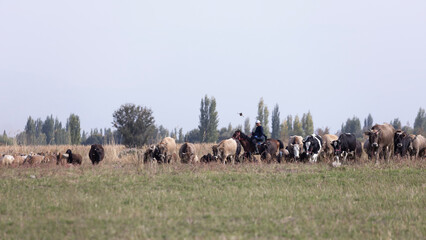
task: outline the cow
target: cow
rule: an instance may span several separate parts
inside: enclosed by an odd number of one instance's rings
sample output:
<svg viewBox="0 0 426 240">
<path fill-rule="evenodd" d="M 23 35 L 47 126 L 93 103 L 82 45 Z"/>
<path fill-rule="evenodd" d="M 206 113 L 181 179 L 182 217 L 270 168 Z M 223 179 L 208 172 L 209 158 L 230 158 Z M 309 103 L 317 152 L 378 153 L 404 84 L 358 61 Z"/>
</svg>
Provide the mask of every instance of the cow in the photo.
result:
<svg viewBox="0 0 426 240">
<path fill-rule="evenodd" d="M 102 161 L 105 155 L 103 146 L 99 144 L 94 144 L 90 146 L 92 147 L 91 148 L 89 152 L 89 157 L 93 165 L 98 164 Z"/>
<path fill-rule="evenodd" d="M 170 163 L 176 160 L 177 156 L 176 152 L 177 150 L 175 139 L 170 137 L 166 137 L 155 147 L 154 154 L 155 158 L 160 162 L 165 163 Z"/>
<path fill-rule="evenodd" d="M 155 155 L 153 154 L 157 151 L 154 150 L 156 150 L 156 146 L 152 144 L 153 145 L 150 145 L 144 153 L 143 155 L 143 159 L 144 163 L 151 162 L 154 160 L 158 161 L 157 160 Z"/>
<path fill-rule="evenodd" d="M 219 151 L 218 147 L 223 144 L 223 141 L 228 140 L 230 139 L 225 139 L 218 143 L 220 144 L 214 145 L 212 147 L 212 153 L 211 157 L 214 159 L 211 161 L 216 161 L 219 159 L 220 159 Z M 238 162 L 240 162 L 240 155 L 242 148 L 241 142 L 237 139 L 235 138 L 231 138 L 236 141 L 237 146 L 235 150 L 235 160 Z"/>
<path fill-rule="evenodd" d="M 275 159 L 276 159 L 278 163 L 281 163 L 281 161 L 283 154 L 284 145 L 281 140 L 277 139 L 268 139 L 268 141 L 266 141 L 260 145 L 259 150 L 261 154 L 261 160 L 267 160 L 265 161 L 270 162 Z"/>
<path fill-rule="evenodd" d="M 412 148 L 412 154 L 415 158 L 416 159 L 425 155 L 426 149 L 426 138 L 425 138 L 421 135 L 416 135 L 411 144 Z"/>
<path fill-rule="evenodd" d="M 399 130 L 395 132 L 394 137 L 394 155 L 397 156 L 402 157 L 409 156 L 412 151 L 412 147 L 411 144 L 413 140 L 410 136 L 405 133 L 404 131 Z"/>
<path fill-rule="evenodd" d="M 239 159 L 239 154 L 241 150 L 241 147 L 239 148 L 238 140 L 237 140 L 233 138 L 229 138 L 222 141 L 217 145 L 212 146 L 213 152 L 213 156 L 215 159 L 219 159 L 224 165 L 228 159 L 229 160 L 230 160 L 233 165 L 236 162 L 234 161 Z"/>
<path fill-rule="evenodd" d="M 322 149 L 322 139 L 319 135 L 313 134 L 311 134 L 304 139 L 303 143 L 303 147 L 307 157 L 308 158 L 310 162 L 317 162 L 318 155 L 319 155 Z"/>
<path fill-rule="evenodd" d="M 331 144 L 331 142 L 338 139 L 338 136 L 331 134 L 324 134 L 322 138 L 323 140 L 322 148 L 323 148 L 322 152 L 323 152 L 324 157 L 331 159 L 333 157 L 334 153 L 334 149 Z"/>
<path fill-rule="evenodd" d="M 385 123 L 381 125 L 377 124 L 375 125 L 368 131 L 364 133 L 369 137 L 369 141 L 371 149 L 370 149 L 375 157 L 376 164 L 378 164 L 379 159 L 381 155 L 379 154 L 383 154 L 384 159 L 388 161 L 393 151 L 393 145 L 394 141 L 393 141 L 395 130 L 393 126 L 389 124 Z"/>
<path fill-rule="evenodd" d="M 334 156 L 336 161 L 337 159 L 337 164 L 341 163 L 340 162 L 340 157 L 342 157 L 344 162 L 346 162 L 348 154 L 352 152 L 355 157 L 356 160 L 356 155 L 355 153 L 357 145 L 357 141 L 355 135 L 351 133 L 344 133 L 339 136 L 338 140 L 334 140 L 331 144 L 334 149 Z"/>
<path fill-rule="evenodd" d="M 198 155 L 197 157 L 195 145 L 191 143 L 186 142 L 180 147 L 179 152 L 179 156 L 181 160 L 182 163 L 194 163 L 199 162 Z"/>
<path fill-rule="evenodd" d="M 289 139 L 288 147 L 286 148 L 289 153 L 289 158 L 294 160 L 295 161 L 300 159 L 300 155 L 302 151 L 303 153 L 303 138 L 300 136 L 292 135 L 294 136 L 290 136 Z"/>
<path fill-rule="evenodd" d="M 82 156 L 79 154 L 72 153 L 71 149 L 68 149 L 66 152 L 67 155 L 68 153 L 68 158 L 67 163 L 73 164 L 77 164 L 81 165 L 82 163 Z"/>
</svg>

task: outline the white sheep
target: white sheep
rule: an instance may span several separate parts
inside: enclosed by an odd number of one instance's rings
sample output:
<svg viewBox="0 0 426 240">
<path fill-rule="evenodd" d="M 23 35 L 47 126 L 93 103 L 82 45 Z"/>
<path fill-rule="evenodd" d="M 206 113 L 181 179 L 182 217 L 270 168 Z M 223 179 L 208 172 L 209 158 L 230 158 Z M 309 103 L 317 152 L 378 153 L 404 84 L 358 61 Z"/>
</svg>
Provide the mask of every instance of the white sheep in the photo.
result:
<svg viewBox="0 0 426 240">
<path fill-rule="evenodd" d="M 14 162 L 15 158 L 11 155 L 4 155 L 2 159 L 1 160 L 2 164 L 5 165 L 10 165 Z"/>
</svg>

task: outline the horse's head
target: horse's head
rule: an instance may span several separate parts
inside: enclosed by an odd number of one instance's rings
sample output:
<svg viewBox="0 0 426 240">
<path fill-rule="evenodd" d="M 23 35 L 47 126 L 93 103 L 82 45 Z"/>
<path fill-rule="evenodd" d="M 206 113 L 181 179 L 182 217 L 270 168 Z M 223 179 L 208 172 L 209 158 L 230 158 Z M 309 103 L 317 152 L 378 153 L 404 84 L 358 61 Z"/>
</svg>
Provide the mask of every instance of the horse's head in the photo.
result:
<svg viewBox="0 0 426 240">
<path fill-rule="evenodd" d="M 240 135 L 241 137 L 241 131 L 240 130 L 236 130 L 233 135 L 232 137 L 235 139 L 240 140 L 241 140 Z"/>
</svg>

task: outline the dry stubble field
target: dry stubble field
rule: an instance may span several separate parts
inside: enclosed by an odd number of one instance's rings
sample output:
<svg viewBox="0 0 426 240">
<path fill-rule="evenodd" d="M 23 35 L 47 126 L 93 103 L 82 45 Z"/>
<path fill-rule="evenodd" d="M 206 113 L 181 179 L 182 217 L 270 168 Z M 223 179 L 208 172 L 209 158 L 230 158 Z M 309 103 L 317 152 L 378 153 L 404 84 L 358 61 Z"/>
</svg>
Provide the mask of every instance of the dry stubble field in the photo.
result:
<svg viewBox="0 0 426 240">
<path fill-rule="evenodd" d="M 87 155 L 90 147 L 80 146 L 38 146 L 16 147 L 0 147 L 0 153 L 60 152 L 70 148 L 84 157 L 82 166 L 58 166 L 54 163 L 31 166 L 0 166 L 0 239 L 180 239 L 184 238 L 209 239 L 285 238 L 342 239 L 424 239 L 426 235 L 425 211 L 426 205 L 425 191 L 426 179 L 424 160 L 396 160 L 376 166 L 365 159 L 359 163 L 333 168 L 327 163 L 312 164 L 292 163 L 275 164 L 249 163 L 232 165 L 210 164 L 184 164 L 176 163 L 168 165 L 143 164 L 136 154 L 120 154 L 125 148 L 121 146 L 106 146 L 106 159 L 98 166 L 92 166 Z M 200 155 L 207 153 L 212 145 L 197 145 Z"/>
</svg>

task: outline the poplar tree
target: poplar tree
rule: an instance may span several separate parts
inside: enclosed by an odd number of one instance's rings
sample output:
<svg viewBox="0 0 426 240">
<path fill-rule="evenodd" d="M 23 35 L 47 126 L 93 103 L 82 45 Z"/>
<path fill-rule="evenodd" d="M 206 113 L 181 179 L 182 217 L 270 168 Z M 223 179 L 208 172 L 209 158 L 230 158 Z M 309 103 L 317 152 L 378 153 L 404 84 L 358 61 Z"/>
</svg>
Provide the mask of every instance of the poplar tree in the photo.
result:
<svg viewBox="0 0 426 240">
<path fill-rule="evenodd" d="M 42 130 L 43 128 L 43 122 L 39 117 L 35 122 L 36 129 L 35 138 L 36 136 L 35 144 L 40 145 L 45 145 L 46 143 L 46 136 L 43 132 Z"/>
<path fill-rule="evenodd" d="M 280 138 L 280 115 L 279 108 L 278 104 L 276 104 L 273 110 L 272 115 L 272 131 L 271 138 L 278 139 Z"/>
<path fill-rule="evenodd" d="M 370 113 L 369 113 L 368 117 L 364 119 L 364 123 L 363 130 L 366 131 L 367 131 L 369 128 L 370 130 L 373 125 L 373 119 Z"/>
<path fill-rule="evenodd" d="M 302 124 L 299 119 L 298 115 L 296 115 L 296 116 L 293 123 L 293 134 L 296 135 L 303 136 L 304 132 L 303 131 Z"/>
<path fill-rule="evenodd" d="M 71 114 L 67 121 L 67 128 L 70 135 L 70 142 L 73 146 L 74 145 L 80 144 L 81 140 L 81 135 L 80 130 L 81 132 L 80 125 L 80 120 L 78 115 L 72 114 Z"/>
<path fill-rule="evenodd" d="M 354 135 L 358 138 L 361 138 L 363 135 L 359 118 L 358 118 L 354 116 L 352 119 L 348 118 L 345 125 L 342 124 L 342 127 L 341 132 L 344 133 L 349 133 L 356 134 Z"/>
<path fill-rule="evenodd" d="M 424 135 L 426 132 L 425 133 L 426 127 L 426 120 L 425 109 L 420 108 L 414 122 L 413 129 L 414 127 L 414 132 L 415 134 L 419 134 Z"/>
<path fill-rule="evenodd" d="M 245 119 L 244 126 L 244 132 L 247 136 L 248 135 L 252 132 L 251 131 L 250 121 L 248 117 Z"/>
<path fill-rule="evenodd" d="M 52 115 L 49 117 L 48 115 L 42 126 L 42 132 L 45 134 L 46 138 L 46 144 L 51 145 L 55 144 L 55 139 L 54 128 L 55 122 Z"/>
<path fill-rule="evenodd" d="M 267 107 L 264 103 L 263 97 L 262 97 L 259 102 L 258 105 L 258 114 L 256 118 L 256 120 L 258 120 L 260 121 L 262 125 L 264 130 L 264 134 L 268 136 L 268 138 L 270 133 L 269 124 L 269 111 Z"/>
<path fill-rule="evenodd" d="M 31 145 L 35 144 L 35 134 L 36 130 L 35 121 L 29 116 L 27 120 L 26 126 L 25 127 L 26 143 L 27 145 Z"/>
<path fill-rule="evenodd" d="M 178 143 L 183 143 L 184 141 L 183 129 L 181 128 L 179 129 L 178 138 Z"/>
<path fill-rule="evenodd" d="M 309 135 L 314 133 L 314 128 L 312 116 L 309 110 L 308 113 L 306 115 L 303 123 L 304 127 L 303 127 L 305 135 Z"/>
<path fill-rule="evenodd" d="M 395 129 L 396 130 L 401 129 L 402 127 L 401 120 L 400 122 L 399 118 L 395 118 L 392 122 L 391 120 L 390 123 Z"/>
<path fill-rule="evenodd" d="M 201 100 L 200 109 L 199 124 L 198 128 L 199 132 L 199 138 L 201 142 L 216 142 L 218 138 L 219 133 L 217 127 L 218 129 L 218 114 L 216 110 L 216 101 L 214 97 L 209 98 L 206 94 L 205 97 Z M 197 132 L 193 131 L 191 133 L 192 135 Z"/>
<path fill-rule="evenodd" d="M 264 118 L 262 123 L 264 130 L 265 135 L 268 137 L 270 137 L 269 119 L 269 110 L 267 106 L 265 106 L 264 109 Z"/>
</svg>

